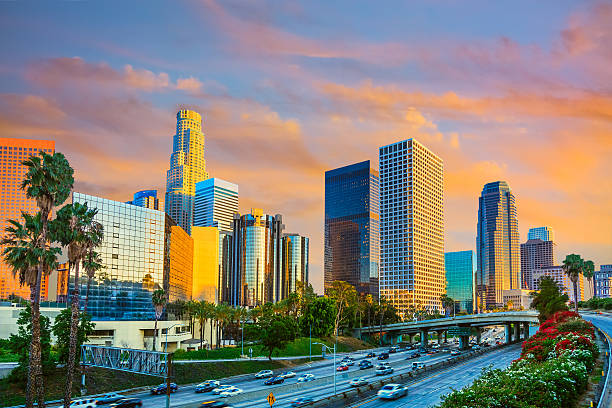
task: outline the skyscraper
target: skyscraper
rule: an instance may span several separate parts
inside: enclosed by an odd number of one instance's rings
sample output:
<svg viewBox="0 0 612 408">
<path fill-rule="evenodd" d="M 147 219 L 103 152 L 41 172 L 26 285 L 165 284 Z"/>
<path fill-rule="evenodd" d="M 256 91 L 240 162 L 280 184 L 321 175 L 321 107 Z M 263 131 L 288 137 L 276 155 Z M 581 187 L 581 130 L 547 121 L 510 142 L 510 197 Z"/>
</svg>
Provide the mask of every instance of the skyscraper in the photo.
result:
<svg viewBox="0 0 612 408">
<path fill-rule="evenodd" d="M 381 243 L 380 266 L 380 294 L 392 303 L 405 317 L 411 304 L 418 309 L 442 310 L 440 296 L 445 293 L 444 236 L 444 196 L 443 161 L 428 149 L 414 139 L 409 139 L 379 148 L 380 178 L 380 235 Z"/>
<path fill-rule="evenodd" d="M 305 284 L 309 281 L 309 238 L 293 233 L 283 234 L 282 241 L 282 292 L 281 299 L 287 298 L 289 294 L 296 291 L 298 281 Z"/>
<path fill-rule="evenodd" d="M 141 207 L 148 208 L 156 210 L 159 210 L 159 201 L 157 197 L 157 190 L 143 190 L 135 193 L 132 201 L 125 202 L 128 204 L 135 205 Z"/>
<path fill-rule="evenodd" d="M 457 311 L 471 313 L 474 311 L 476 266 L 474 251 L 468 250 L 466 251 L 449 252 L 445 253 L 446 285 L 446 294 L 451 298 L 456 301 L 455 307 Z"/>
<path fill-rule="evenodd" d="M 530 228 L 528 232 L 528 240 L 536 239 L 540 239 L 543 241 L 554 241 L 554 233 L 552 228 L 547 226 L 542 227 Z"/>
<path fill-rule="evenodd" d="M 210 178 L 196 184 L 195 196 L 194 217 L 193 226 L 208 227 L 213 226 L 226 231 L 232 231 L 234 213 L 238 213 L 238 185 L 226 181 L 218 178 Z"/>
<path fill-rule="evenodd" d="M 193 271 L 193 300 L 204 300 L 215 303 L 219 302 L 219 257 L 220 253 L 219 248 L 219 239 L 220 232 L 218 228 L 214 227 L 201 227 L 193 225 L 191 237 L 193 238 L 194 246 Z"/>
<path fill-rule="evenodd" d="M 202 131 L 201 115 L 194 111 L 183 109 L 177 113 L 177 120 L 176 133 L 173 138 L 173 148 L 170 160 L 170 167 L 167 173 L 167 183 L 165 201 L 165 212 L 189 234 L 193 223 L 193 211 L 195 195 L 195 184 L 207 179 L 209 175 L 206 171 L 204 155 L 204 135 Z"/>
<path fill-rule="evenodd" d="M 477 300 L 479 309 L 503 306 L 503 290 L 521 288 L 518 222 L 515 198 L 508 185 L 504 180 L 485 184 L 479 200 L 477 231 Z"/>
<path fill-rule="evenodd" d="M 520 245 L 521 263 L 521 284 L 523 289 L 534 289 L 533 282 L 533 270 L 556 265 L 555 264 L 555 246 L 553 240 L 544 241 L 540 239 L 529 239 L 527 242 Z"/>
<path fill-rule="evenodd" d="M 324 288 L 328 289 L 334 280 L 341 280 L 351 283 L 359 293 L 371 294 L 378 299 L 379 237 L 379 172 L 370 167 L 370 160 L 327 171 L 325 175 L 325 243 L 324 266 Z"/>
<path fill-rule="evenodd" d="M 19 188 L 27 170 L 21 163 L 33 155 L 37 155 L 42 151 L 52 155 L 55 150 L 55 141 L 6 138 L 0 138 L 0 230 L 3 234 L 7 226 L 9 226 L 8 220 L 13 219 L 22 222 L 21 211 L 33 214 L 37 212 L 38 208 L 34 200 L 27 199 L 24 191 Z M 19 296 L 25 299 L 30 299 L 30 289 L 27 285 L 21 286 L 18 279 L 13 278 L 12 270 L 0 256 L 0 299 L 6 299 L 11 295 Z M 48 275 L 46 275 L 41 286 L 41 299 L 46 299 L 48 295 Z M 0 246 L 0 255 L 5 247 Z"/>
</svg>

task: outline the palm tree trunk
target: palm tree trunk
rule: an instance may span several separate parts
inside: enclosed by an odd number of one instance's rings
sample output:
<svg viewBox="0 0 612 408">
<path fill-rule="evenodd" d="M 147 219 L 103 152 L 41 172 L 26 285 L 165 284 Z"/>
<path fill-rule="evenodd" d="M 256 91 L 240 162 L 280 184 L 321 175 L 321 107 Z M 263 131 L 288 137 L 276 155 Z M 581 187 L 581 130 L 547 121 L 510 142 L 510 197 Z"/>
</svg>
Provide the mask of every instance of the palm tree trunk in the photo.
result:
<svg viewBox="0 0 612 408">
<path fill-rule="evenodd" d="M 204 327 L 205 322 L 202 320 L 200 320 L 200 350 L 202 350 L 203 346 Z"/>
<path fill-rule="evenodd" d="M 71 321 L 70 336 L 69 353 L 67 366 L 66 385 L 64 396 L 64 408 L 69 408 L 71 400 L 73 379 L 74 373 L 77 343 L 77 338 L 79 319 L 79 290 L 80 286 L 79 277 L 79 262 L 76 262 L 75 269 L 75 281 L 74 288 L 71 300 Z"/>
<path fill-rule="evenodd" d="M 155 316 L 154 333 L 153 340 L 152 351 L 154 351 L 156 350 L 156 346 L 157 328 L 158 319 L 157 316 L 157 312 Z"/>
<path fill-rule="evenodd" d="M 86 294 L 84 304 L 83 314 L 86 314 L 87 312 L 88 303 L 88 299 L 90 288 L 90 286 L 92 278 L 90 277 L 88 277 L 87 285 L 86 290 Z"/>
<path fill-rule="evenodd" d="M 210 341 L 209 346 L 210 350 L 212 350 L 213 344 L 213 318 L 211 318 L 210 321 Z"/>
<path fill-rule="evenodd" d="M 578 293 L 577 280 L 575 281 L 573 281 L 574 297 L 575 312 L 577 313 L 578 311 Z"/>
<path fill-rule="evenodd" d="M 379 332 L 380 344 L 382 347 L 383 343 L 382 330 L 382 326 L 384 315 L 382 302 L 380 305 L 380 319 Z"/>
<path fill-rule="evenodd" d="M 35 397 L 37 397 L 38 404 L 42 403 L 41 407 L 44 407 L 44 386 L 42 374 L 41 347 L 40 335 L 41 337 L 40 320 L 39 300 L 40 291 L 38 282 L 31 290 L 31 310 L 32 332 L 32 339 L 30 345 L 30 357 L 28 371 L 28 378 L 26 392 L 26 407 L 33 407 Z"/>
</svg>

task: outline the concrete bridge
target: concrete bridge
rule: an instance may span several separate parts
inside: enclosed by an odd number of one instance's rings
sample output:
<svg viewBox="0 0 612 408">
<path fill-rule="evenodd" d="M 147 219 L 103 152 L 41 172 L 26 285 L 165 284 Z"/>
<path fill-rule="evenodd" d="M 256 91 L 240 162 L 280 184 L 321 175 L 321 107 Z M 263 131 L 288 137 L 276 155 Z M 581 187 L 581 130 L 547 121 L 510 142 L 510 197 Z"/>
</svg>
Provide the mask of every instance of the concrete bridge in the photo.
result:
<svg viewBox="0 0 612 408">
<path fill-rule="evenodd" d="M 416 334 L 420 335 L 421 346 L 427 346 L 429 332 L 436 332 L 438 336 L 438 342 L 442 342 L 442 335 L 446 338 L 448 334 L 459 336 L 461 350 L 469 347 L 469 337 L 474 327 L 476 332 L 477 342 L 480 343 L 480 338 L 483 327 L 494 326 L 505 326 L 505 340 L 507 344 L 529 338 L 529 326 L 534 323 L 539 325 L 538 316 L 538 311 L 528 311 L 515 311 L 495 313 L 487 313 L 459 316 L 439 319 L 405 322 L 382 326 L 382 331 L 388 343 L 395 344 L 405 338 L 412 344 L 412 339 Z M 380 332 L 380 326 L 371 326 L 354 329 L 354 336 L 361 339 Z"/>
</svg>

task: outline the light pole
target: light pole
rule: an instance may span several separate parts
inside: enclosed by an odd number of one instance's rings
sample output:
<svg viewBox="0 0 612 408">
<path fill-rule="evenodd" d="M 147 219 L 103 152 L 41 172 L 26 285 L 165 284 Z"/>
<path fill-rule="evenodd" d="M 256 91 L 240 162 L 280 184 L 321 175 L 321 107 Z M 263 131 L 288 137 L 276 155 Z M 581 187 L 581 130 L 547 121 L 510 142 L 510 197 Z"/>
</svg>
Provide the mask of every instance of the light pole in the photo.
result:
<svg viewBox="0 0 612 408">
<path fill-rule="evenodd" d="M 318 344 L 322 346 L 322 350 L 323 352 L 323 348 L 327 348 L 330 352 L 333 351 L 334 359 L 333 369 L 334 373 L 334 394 L 336 394 L 336 371 L 337 373 L 336 366 L 336 345 L 335 343 L 333 349 L 332 349 L 328 346 L 322 343 L 321 343 L 316 342 L 311 344 Z"/>
<path fill-rule="evenodd" d="M 309 328 L 309 357 L 310 363 L 312 360 L 312 328 L 310 323 Z"/>
<path fill-rule="evenodd" d="M 171 392 L 170 387 L 170 357 L 166 355 L 167 363 L 166 371 L 167 369 L 166 392 L 166 408 L 170 408 L 170 396 Z M 167 352 L 168 338 L 168 333 L 170 329 L 180 324 L 181 323 L 177 323 L 167 328 L 166 329 L 166 339 L 164 348 L 164 352 Z"/>
<path fill-rule="evenodd" d="M 244 354 L 244 321 L 242 321 L 241 334 L 241 356 L 245 355 Z"/>
</svg>

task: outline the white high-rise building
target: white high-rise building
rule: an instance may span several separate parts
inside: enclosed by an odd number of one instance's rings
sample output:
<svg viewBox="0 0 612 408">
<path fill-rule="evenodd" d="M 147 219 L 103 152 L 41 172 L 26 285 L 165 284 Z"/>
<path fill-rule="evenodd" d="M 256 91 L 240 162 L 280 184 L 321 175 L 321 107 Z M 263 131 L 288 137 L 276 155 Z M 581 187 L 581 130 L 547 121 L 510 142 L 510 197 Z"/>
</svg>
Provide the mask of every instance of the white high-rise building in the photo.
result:
<svg viewBox="0 0 612 408">
<path fill-rule="evenodd" d="M 411 318 L 409 312 L 412 305 L 418 310 L 442 310 L 440 296 L 445 293 L 444 222 L 444 198 L 443 161 L 428 149 L 414 139 L 410 139 L 379 148 L 380 182 L 380 295 L 392 303 L 404 317 Z"/>
<path fill-rule="evenodd" d="M 193 226 L 208 227 L 213 226 L 225 231 L 232 231 L 234 214 L 238 212 L 238 200 L 239 190 L 238 185 L 229 182 L 218 178 L 213 178 L 196 183 L 195 194 L 194 217 Z"/>
</svg>

